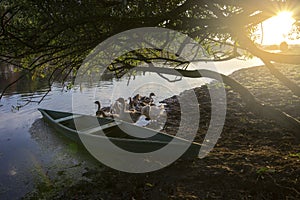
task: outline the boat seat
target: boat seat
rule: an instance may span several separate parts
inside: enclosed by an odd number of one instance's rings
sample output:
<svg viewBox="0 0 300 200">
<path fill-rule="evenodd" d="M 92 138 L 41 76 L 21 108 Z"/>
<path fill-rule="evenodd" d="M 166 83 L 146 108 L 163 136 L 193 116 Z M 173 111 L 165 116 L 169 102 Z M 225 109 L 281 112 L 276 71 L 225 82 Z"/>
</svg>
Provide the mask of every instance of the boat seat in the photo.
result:
<svg viewBox="0 0 300 200">
<path fill-rule="evenodd" d="M 86 134 L 92 134 L 96 132 L 110 128 L 118 125 L 122 123 L 120 122 L 119 122 L 113 121 L 115 122 L 108 123 L 100 126 L 100 125 L 96 127 L 85 130 L 81 130 L 80 132 Z"/>
<path fill-rule="evenodd" d="M 83 116 L 81 115 L 71 115 L 66 117 L 65 117 L 54 120 L 57 124 L 58 123 L 72 119 L 73 119 Z"/>
</svg>

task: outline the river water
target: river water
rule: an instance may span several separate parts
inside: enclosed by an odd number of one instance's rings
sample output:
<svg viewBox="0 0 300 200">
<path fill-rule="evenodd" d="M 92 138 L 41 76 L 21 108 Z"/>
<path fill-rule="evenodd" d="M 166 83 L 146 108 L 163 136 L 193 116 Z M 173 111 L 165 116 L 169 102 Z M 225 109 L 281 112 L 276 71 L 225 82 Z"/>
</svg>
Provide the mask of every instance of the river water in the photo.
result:
<svg viewBox="0 0 300 200">
<path fill-rule="evenodd" d="M 83 172 L 86 167 L 91 167 L 97 163 L 94 160 L 88 157 L 86 152 L 82 152 L 75 144 L 61 137 L 52 129 L 43 122 L 42 117 L 37 108 L 44 108 L 65 111 L 74 111 L 72 98 L 80 98 L 81 105 L 77 105 L 82 112 L 86 114 L 94 115 L 96 108 L 93 102 L 96 100 L 100 100 L 104 106 L 110 105 L 118 97 L 127 97 L 137 93 L 147 95 L 151 92 L 156 93 L 155 100 L 156 102 L 180 93 L 184 90 L 199 86 L 209 81 L 206 79 L 184 79 L 176 82 L 181 77 L 169 76 L 164 78 L 152 73 L 147 73 L 141 76 L 136 76 L 134 80 L 125 77 L 120 80 L 103 81 L 100 83 L 95 83 L 84 89 L 76 86 L 70 90 L 57 83 L 52 86 L 51 91 L 43 101 L 39 104 L 32 102 L 28 104 L 28 100 L 34 101 L 38 101 L 47 90 L 47 85 L 43 83 L 39 83 L 25 79 L 10 88 L 9 92 L 0 100 L 0 106 L 0 199 L 19 199 L 27 193 L 35 188 L 49 185 L 56 181 L 77 180 L 76 174 Z M 257 58 L 245 61 L 241 60 L 235 60 L 219 63 L 214 63 L 214 65 L 219 72 L 227 75 L 238 69 L 260 65 L 262 64 Z M 8 67 L 1 67 L 0 82 L 0 91 L 2 91 L 5 85 L 14 80 L 18 74 Z M 211 64 L 202 64 L 201 68 L 211 68 Z"/>
</svg>

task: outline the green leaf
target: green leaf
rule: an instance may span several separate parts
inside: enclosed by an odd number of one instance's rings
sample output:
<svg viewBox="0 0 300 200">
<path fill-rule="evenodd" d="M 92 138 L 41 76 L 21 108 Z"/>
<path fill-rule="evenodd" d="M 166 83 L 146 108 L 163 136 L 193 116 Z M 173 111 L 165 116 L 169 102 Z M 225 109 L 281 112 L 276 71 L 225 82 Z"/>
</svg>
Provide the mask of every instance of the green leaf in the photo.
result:
<svg viewBox="0 0 300 200">
<path fill-rule="evenodd" d="M 295 157 L 300 159 L 300 152 L 298 153 L 293 153 L 289 154 L 290 157 L 294 157 L 295 159 Z"/>
</svg>

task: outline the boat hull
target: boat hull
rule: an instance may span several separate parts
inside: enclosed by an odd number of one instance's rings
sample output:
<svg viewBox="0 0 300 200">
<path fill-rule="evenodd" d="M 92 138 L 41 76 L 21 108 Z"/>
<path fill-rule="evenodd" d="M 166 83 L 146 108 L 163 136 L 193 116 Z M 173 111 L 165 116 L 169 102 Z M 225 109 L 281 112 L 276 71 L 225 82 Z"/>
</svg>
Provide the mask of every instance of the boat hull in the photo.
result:
<svg viewBox="0 0 300 200">
<path fill-rule="evenodd" d="M 195 158 L 198 156 L 201 146 L 200 144 L 169 135 L 161 132 L 138 126 L 125 122 L 112 119 L 103 118 L 57 111 L 43 109 L 39 109 L 45 121 L 58 132 L 62 134 L 66 137 L 76 142 L 84 145 L 89 151 L 98 152 L 102 155 L 120 154 L 117 156 L 124 156 L 128 155 L 128 152 L 139 155 L 143 154 L 145 158 L 156 153 L 161 157 L 173 157 L 178 155 L 182 158 Z"/>
</svg>

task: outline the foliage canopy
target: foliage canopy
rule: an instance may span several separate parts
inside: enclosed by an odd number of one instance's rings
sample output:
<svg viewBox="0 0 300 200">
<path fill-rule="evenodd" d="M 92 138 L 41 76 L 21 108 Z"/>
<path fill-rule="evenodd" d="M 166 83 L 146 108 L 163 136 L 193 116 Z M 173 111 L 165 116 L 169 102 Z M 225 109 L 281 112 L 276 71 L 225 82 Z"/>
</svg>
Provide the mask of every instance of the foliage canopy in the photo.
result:
<svg viewBox="0 0 300 200">
<path fill-rule="evenodd" d="M 0 4 L 1 27 L 0 34 L 0 61 L 17 66 L 20 71 L 30 72 L 35 76 L 43 76 L 48 75 L 50 84 L 54 81 L 60 80 L 64 81 L 69 74 L 76 71 L 88 53 L 97 45 L 109 37 L 126 30 L 141 27 L 164 27 L 184 33 L 197 41 L 202 45 L 215 61 L 231 59 L 241 55 L 241 50 L 245 50 L 242 54 L 258 56 L 265 62 L 275 61 L 296 64 L 300 61 L 299 56 L 276 55 L 260 50 L 254 42 L 255 35 L 253 34 L 258 24 L 271 17 L 281 10 L 289 10 L 300 7 L 298 1 L 292 0 L 281 1 L 261 0 L 140 0 L 105 0 L 101 1 L 91 0 L 72 0 L 68 1 L 58 0 L 49 1 L 17 0 L 3 0 Z M 117 60 L 120 64 L 137 63 L 141 60 L 149 60 L 149 51 L 137 52 L 139 56 L 131 57 L 131 63 L 126 59 Z M 296 21 L 294 29 L 297 33 L 300 16 L 300 10 L 293 10 Z M 169 54 L 157 54 L 150 55 L 164 56 L 163 59 L 170 59 Z M 177 62 L 184 62 L 177 58 L 172 55 L 172 59 Z M 216 48 L 224 45 L 228 48 Z"/>
</svg>

